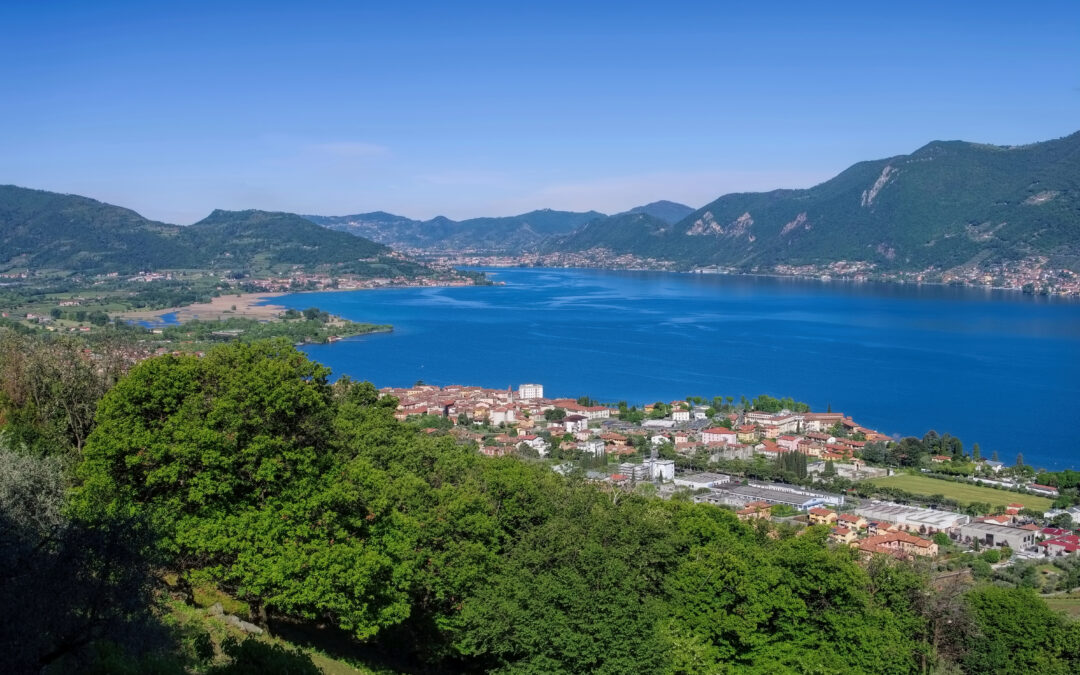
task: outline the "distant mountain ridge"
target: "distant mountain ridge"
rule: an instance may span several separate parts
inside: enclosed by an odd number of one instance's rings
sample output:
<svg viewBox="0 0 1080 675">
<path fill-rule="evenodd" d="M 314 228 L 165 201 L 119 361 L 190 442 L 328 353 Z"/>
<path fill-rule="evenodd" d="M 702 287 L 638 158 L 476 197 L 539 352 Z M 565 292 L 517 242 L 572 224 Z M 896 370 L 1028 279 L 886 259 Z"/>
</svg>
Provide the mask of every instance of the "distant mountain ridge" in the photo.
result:
<svg viewBox="0 0 1080 675">
<path fill-rule="evenodd" d="M 652 203 L 630 209 L 629 211 L 615 215 L 636 214 L 644 214 L 670 224 L 674 224 L 694 212 L 693 208 L 682 204 L 665 200 L 661 200 Z"/>
<path fill-rule="evenodd" d="M 831 179 L 810 189 L 727 194 L 671 224 L 647 213 L 621 215 L 595 220 L 572 233 L 551 238 L 541 248 L 547 252 L 580 252 L 601 247 L 616 253 L 674 261 L 685 266 L 719 265 L 744 270 L 767 269 L 777 265 L 823 265 L 838 261 L 867 261 L 879 269 L 943 269 L 984 262 L 1017 260 L 1029 256 L 1047 256 L 1061 266 L 1080 270 L 1080 132 L 1063 138 L 1029 145 L 1004 147 L 956 141 L 934 141 L 908 155 L 858 163 Z"/>
<path fill-rule="evenodd" d="M 214 211 L 204 220 L 186 227 L 152 221 L 131 210 L 87 198 L 7 185 L 0 187 L 0 271 L 21 268 L 44 269 L 89 273 L 122 272 L 185 268 L 281 271 L 297 266 L 309 269 L 330 268 L 337 272 L 370 275 L 414 274 L 427 268 L 408 261 L 388 258 L 391 248 L 366 239 L 324 228 L 294 214 L 259 211 Z"/>
<path fill-rule="evenodd" d="M 476 250 L 511 253 L 535 247 L 550 236 L 569 233 L 584 224 L 605 215 L 595 211 L 574 212 L 543 209 L 515 216 L 501 217 L 483 217 L 457 221 L 441 216 L 425 221 L 416 220 L 383 212 L 376 212 L 343 216 L 327 216 L 309 215 L 304 217 L 322 226 L 362 236 L 397 248 L 418 249 L 436 252 Z"/>
</svg>

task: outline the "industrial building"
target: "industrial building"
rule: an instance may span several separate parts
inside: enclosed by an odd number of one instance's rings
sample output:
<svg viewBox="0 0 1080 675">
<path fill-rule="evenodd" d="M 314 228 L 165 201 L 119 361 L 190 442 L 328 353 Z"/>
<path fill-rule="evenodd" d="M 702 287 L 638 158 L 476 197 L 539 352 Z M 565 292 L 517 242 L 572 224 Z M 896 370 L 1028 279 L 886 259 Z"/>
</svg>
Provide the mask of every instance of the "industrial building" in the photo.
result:
<svg viewBox="0 0 1080 675">
<path fill-rule="evenodd" d="M 855 509 L 855 513 L 864 517 L 869 521 L 893 523 L 906 530 L 933 533 L 939 531 L 950 531 L 971 521 L 970 516 L 948 511 L 930 509 L 874 500 Z"/>
<path fill-rule="evenodd" d="M 960 527 L 960 535 L 963 541 L 977 541 L 986 546 L 1006 546 L 1017 551 L 1026 549 L 1035 545 L 1035 531 L 988 522 L 977 521 L 966 524 Z"/>
<path fill-rule="evenodd" d="M 700 472 L 702 473 L 685 474 L 674 477 L 674 485 L 682 487 L 687 487 L 692 489 L 709 488 L 717 487 L 731 482 L 731 477 L 727 475 L 718 473 Z"/>
</svg>

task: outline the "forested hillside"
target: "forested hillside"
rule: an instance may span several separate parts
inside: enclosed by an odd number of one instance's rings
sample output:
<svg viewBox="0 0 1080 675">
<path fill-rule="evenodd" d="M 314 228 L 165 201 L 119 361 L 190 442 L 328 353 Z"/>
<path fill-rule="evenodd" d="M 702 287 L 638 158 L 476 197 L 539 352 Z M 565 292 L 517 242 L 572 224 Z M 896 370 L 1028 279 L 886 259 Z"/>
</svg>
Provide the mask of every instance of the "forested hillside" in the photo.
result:
<svg viewBox="0 0 1080 675">
<path fill-rule="evenodd" d="M 200 358 L 168 356 L 87 372 L 87 378 L 65 376 L 66 369 L 81 368 L 81 351 L 72 343 L 4 334 L 0 343 L 2 451 L 0 455 L 0 596 L 9 598 L 0 626 L 0 640 L 12 669 L 54 672 L 94 668 L 127 672 L 204 672 L 221 657 L 195 630 L 162 622 L 162 603 L 211 585 L 250 610 L 250 618 L 262 626 L 322 626 L 321 635 L 372 649 L 409 672 L 598 673 L 920 673 L 925 672 L 1072 673 L 1080 666 L 1080 626 L 1054 614 L 1029 590 L 980 586 L 949 593 L 937 592 L 920 568 L 885 557 L 864 564 L 850 548 L 828 546 L 824 527 L 803 532 L 763 523 L 751 526 L 718 507 L 607 490 L 512 457 L 488 458 L 446 436 L 434 436 L 393 419 L 396 403 L 367 383 L 338 379 L 284 342 L 229 343 Z M 69 417 L 72 402 L 91 416 Z"/>
<path fill-rule="evenodd" d="M 930 143 L 911 154 L 858 163 L 832 179 L 809 189 L 724 195 L 671 226 L 660 219 L 631 219 L 621 216 L 593 221 L 574 233 L 546 242 L 546 251 L 582 251 L 595 247 L 678 262 L 688 266 L 719 264 L 745 270 L 778 265 L 822 265 L 837 261 L 866 261 L 881 269 L 917 270 L 1023 259 L 1029 256 L 1049 256 L 1052 265 L 1080 269 L 1080 137 L 1080 132 L 1064 138 L 1030 145 L 1003 147 L 955 141 Z"/>
<path fill-rule="evenodd" d="M 0 271 L 49 270 L 90 274 L 188 268 L 281 272 L 294 266 L 373 276 L 417 275 L 425 272 L 427 268 L 399 258 L 389 259 L 390 249 L 382 244 L 322 228 L 294 214 L 255 211 L 215 211 L 201 222 L 185 227 L 151 221 L 130 210 L 83 197 L 0 185 Z"/>
<path fill-rule="evenodd" d="M 83 197 L 8 186 L 0 186 L 0 271 L 15 268 L 50 268 L 83 271 L 104 271 L 191 267 L 199 261 L 196 252 L 178 242 L 179 228 L 149 220 L 131 210 Z"/>
</svg>

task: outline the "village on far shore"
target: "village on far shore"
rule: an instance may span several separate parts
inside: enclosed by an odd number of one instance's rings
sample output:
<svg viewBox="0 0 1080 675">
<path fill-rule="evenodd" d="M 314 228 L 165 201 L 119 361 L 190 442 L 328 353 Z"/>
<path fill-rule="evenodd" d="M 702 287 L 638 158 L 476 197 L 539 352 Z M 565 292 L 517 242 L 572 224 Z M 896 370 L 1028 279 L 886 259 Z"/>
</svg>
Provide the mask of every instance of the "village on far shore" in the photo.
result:
<svg viewBox="0 0 1080 675">
<path fill-rule="evenodd" d="M 576 475 L 614 493 L 639 492 L 709 504 L 734 511 L 740 520 L 782 523 L 796 527 L 825 525 L 834 544 L 853 547 L 865 555 L 884 554 L 899 558 L 937 559 L 961 553 L 1002 566 L 1017 561 L 1080 555 L 1080 537 L 1072 528 L 1072 520 L 1080 522 L 1080 506 L 1049 507 L 1060 496 L 1058 488 L 1035 482 L 1032 468 L 979 457 L 977 445 L 972 457 L 930 453 L 909 467 L 888 466 L 871 460 L 880 448 L 896 444 L 896 439 L 859 425 L 842 412 L 810 412 L 805 404 L 794 405 L 802 410 L 778 409 L 780 401 L 765 397 L 769 410 L 758 410 L 750 401 L 718 397 L 709 402 L 699 397 L 638 407 L 603 405 L 588 399 L 546 398 L 541 384 L 521 384 L 516 391 L 454 385 L 441 387 L 420 382 L 409 388 L 382 388 L 380 394 L 397 398 L 396 419 L 416 422 L 430 434 L 446 433 L 490 456 L 512 455 L 548 463 L 555 472 Z M 941 508 L 939 498 L 953 487 L 994 495 L 998 504 L 974 502 L 961 509 Z M 891 480 L 908 479 L 941 483 L 933 498 L 885 488 Z M 753 467 L 780 467 L 774 474 L 797 478 L 795 482 L 754 478 Z M 896 501 L 878 497 L 874 489 L 904 497 Z M 944 475 L 962 465 L 971 476 Z M 1006 501 L 1007 490 L 1017 494 Z"/>
</svg>

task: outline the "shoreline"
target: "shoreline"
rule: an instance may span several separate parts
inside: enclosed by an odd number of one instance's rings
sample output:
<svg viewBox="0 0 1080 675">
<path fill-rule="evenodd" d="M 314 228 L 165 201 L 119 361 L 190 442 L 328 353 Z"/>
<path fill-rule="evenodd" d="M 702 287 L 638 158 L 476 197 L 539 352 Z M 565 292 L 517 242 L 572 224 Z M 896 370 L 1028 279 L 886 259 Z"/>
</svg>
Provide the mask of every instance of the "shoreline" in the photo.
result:
<svg viewBox="0 0 1080 675">
<path fill-rule="evenodd" d="M 208 302 L 162 309 L 129 311 L 117 313 L 114 318 L 129 321 L 139 321 L 157 324 L 165 324 L 161 317 L 167 314 L 174 314 L 178 323 L 185 323 L 194 319 L 205 320 L 220 320 L 226 318 L 249 318 L 259 320 L 272 320 L 287 309 L 283 306 L 272 304 L 261 304 L 264 300 L 287 295 L 283 292 L 260 292 L 222 295 L 213 298 Z"/>
<path fill-rule="evenodd" d="M 267 291 L 251 293 L 229 293 L 214 297 L 208 302 L 151 310 L 135 310 L 118 312 L 110 315 L 114 319 L 164 325 L 168 324 L 160 318 L 167 314 L 174 314 L 176 319 L 175 323 L 185 323 L 192 320 L 220 320 L 230 318 L 248 318 L 264 321 L 272 321 L 288 309 L 284 306 L 270 303 L 261 305 L 265 300 L 285 296 L 317 293 L 392 290 L 411 288 L 448 288 L 481 286 L 477 284 L 437 284 L 423 285 L 386 286 L 351 288 L 326 288 L 310 290 L 284 291 Z"/>
<path fill-rule="evenodd" d="M 513 265 L 483 264 L 469 264 L 461 267 L 477 269 L 517 269 L 590 270 L 620 272 L 641 272 L 679 274 L 709 277 L 743 277 L 806 281 L 813 281 L 822 284 L 840 283 L 853 284 L 879 284 L 885 286 L 906 286 L 910 287 L 929 286 L 967 290 L 1005 292 L 1021 297 L 1028 297 L 1034 299 L 1080 301 L 1080 295 L 1067 293 L 1055 293 L 1051 294 L 1029 293 L 1020 288 L 1002 286 L 934 281 L 912 281 L 900 279 L 858 279 L 841 276 L 831 276 L 827 280 L 818 275 L 803 275 L 756 272 L 712 272 L 699 270 L 656 269 L 637 267 L 577 266 L 570 265 L 564 266 L 534 265 L 523 264 Z"/>
</svg>

